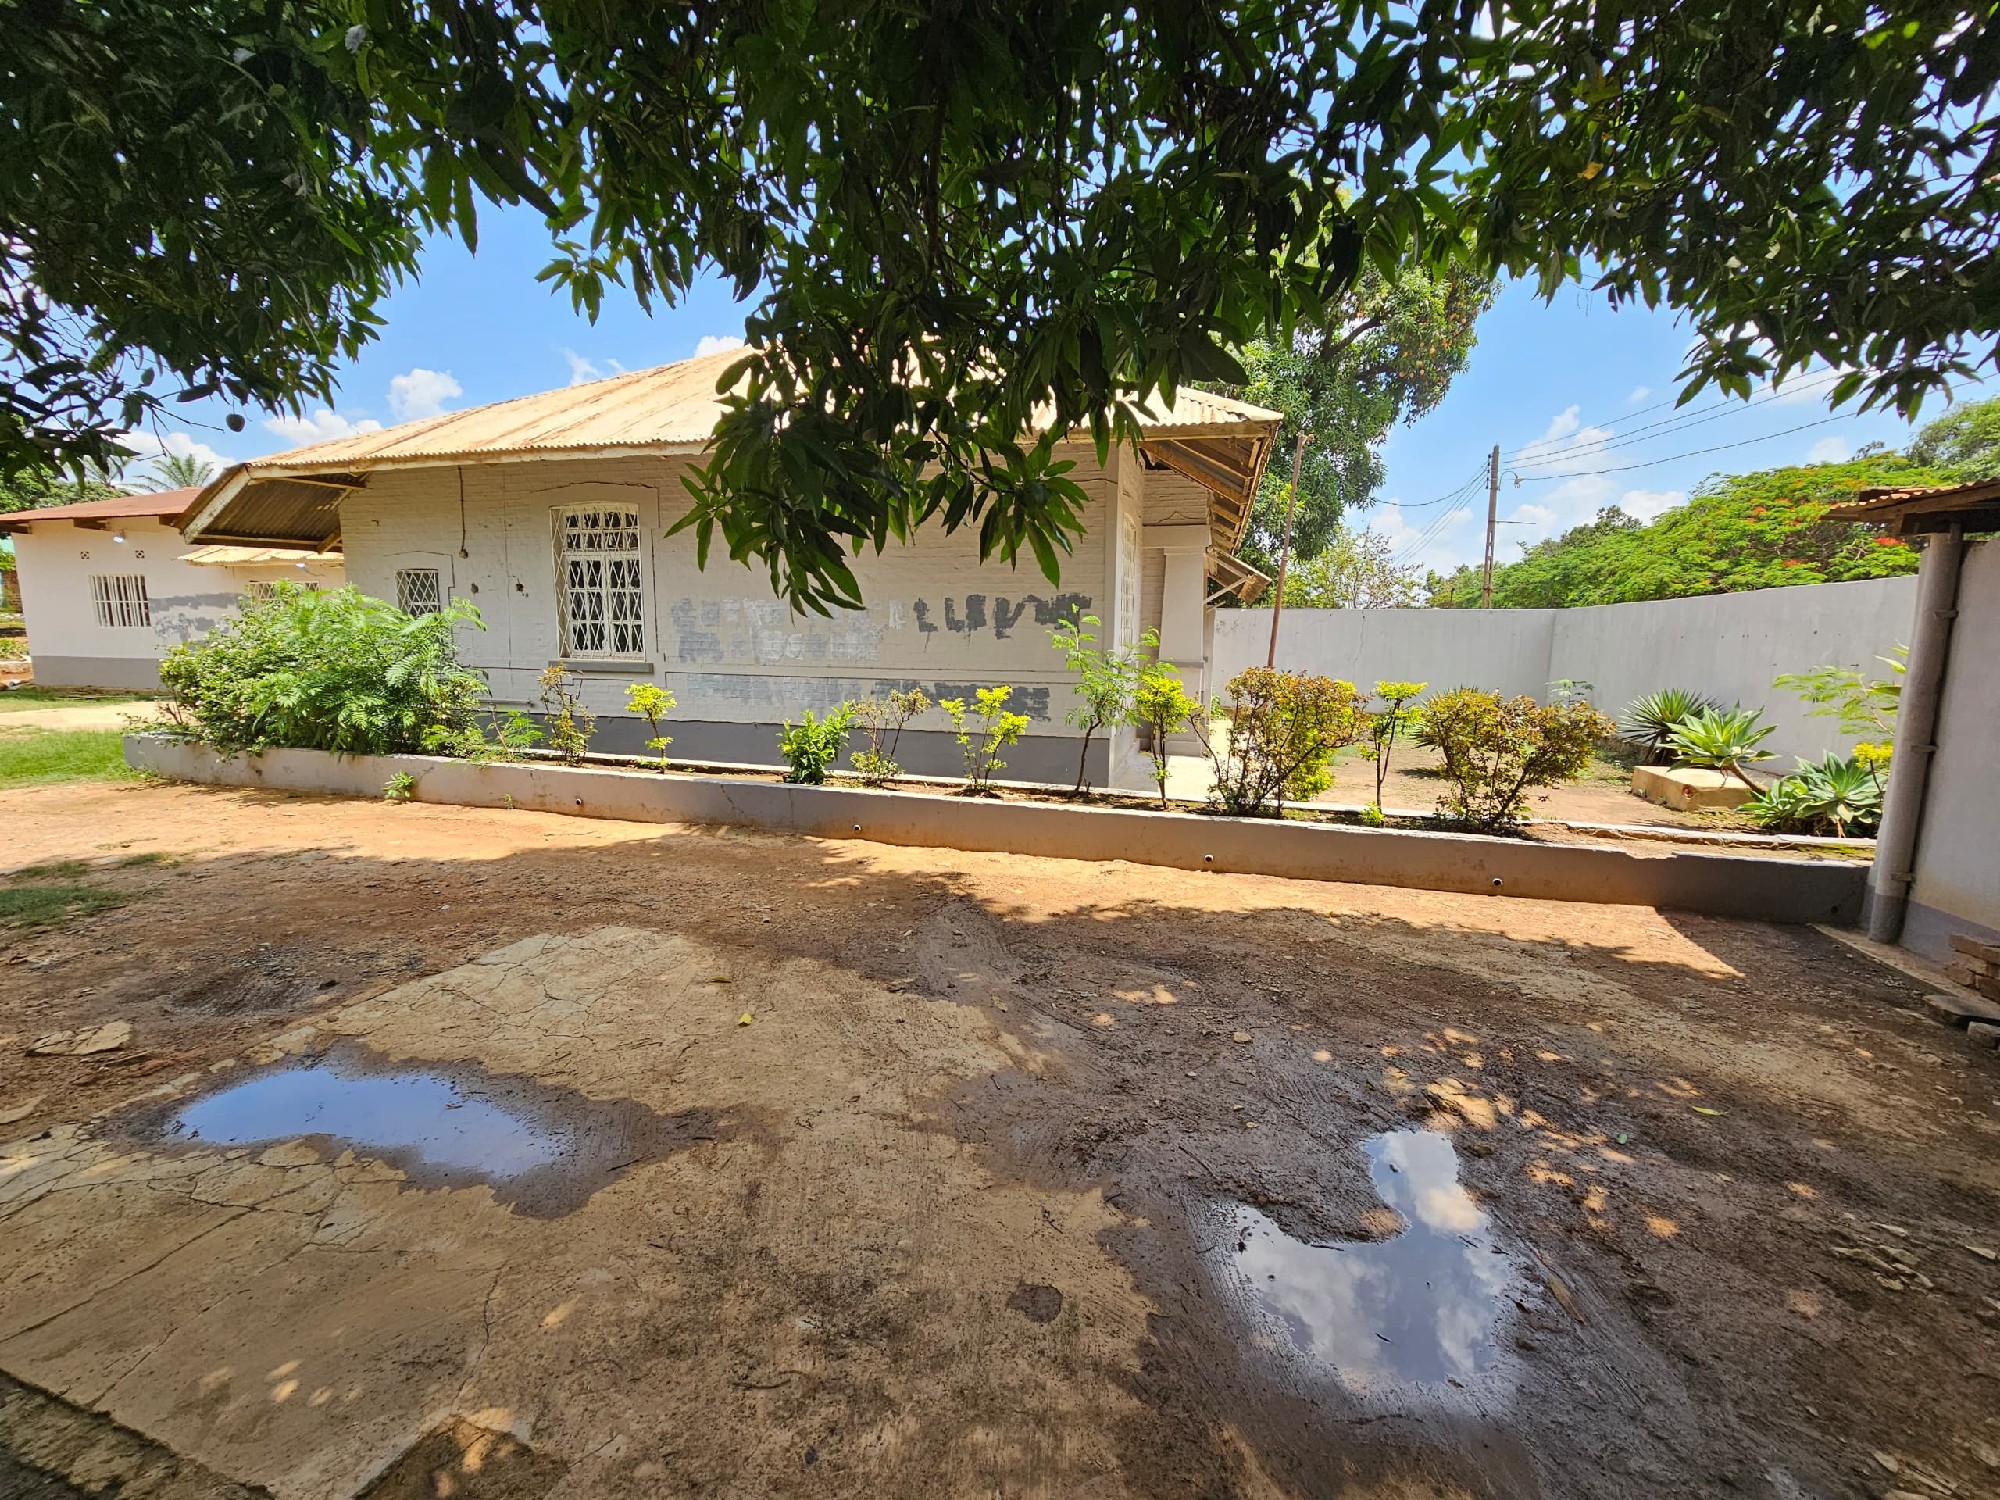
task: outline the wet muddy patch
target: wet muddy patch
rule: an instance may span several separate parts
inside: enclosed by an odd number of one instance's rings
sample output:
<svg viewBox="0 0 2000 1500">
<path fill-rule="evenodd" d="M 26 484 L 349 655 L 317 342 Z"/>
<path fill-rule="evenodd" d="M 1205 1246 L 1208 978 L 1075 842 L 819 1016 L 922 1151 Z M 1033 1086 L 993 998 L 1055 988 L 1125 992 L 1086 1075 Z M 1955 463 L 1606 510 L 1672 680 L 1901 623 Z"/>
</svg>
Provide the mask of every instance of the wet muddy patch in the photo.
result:
<svg viewBox="0 0 2000 1500">
<path fill-rule="evenodd" d="M 1456 1157 L 1449 1137 L 1424 1130 L 1398 1130 L 1375 1136 L 1364 1144 L 1377 1194 L 1402 1222 L 1399 1232 L 1377 1241 L 1315 1243 L 1294 1237 L 1263 1211 L 1242 1203 L 1222 1206 L 1225 1236 L 1214 1257 L 1219 1280 L 1247 1321 L 1276 1332 L 1299 1362 L 1331 1375 L 1356 1396 L 1416 1391 L 1446 1396 L 1491 1376 L 1501 1359 L 1496 1333 L 1517 1269 L 1492 1236 L 1490 1220 L 1459 1183 Z"/>
<path fill-rule="evenodd" d="M 118 1122 L 118 1134 L 152 1148 L 178 1151 L 255 1149 L 302 1141 L 330 1159 L 344 1152 L 394 1165 L 416 1189 L 489 1185 L 499 1201 L 532 1218 L 570 1213 L 625 1170 L 738 1132 L 736 1124 L 704 1109 L 665 1116 L 630 1100 L 603 1101 L 527 1078 L 491 1073 L 472 1064 L 396 1063 L 355 1044 L 341 1044 L 323 1053 L 237 1074 L 196 1096 L 136 1110 Z"/>
</svg>

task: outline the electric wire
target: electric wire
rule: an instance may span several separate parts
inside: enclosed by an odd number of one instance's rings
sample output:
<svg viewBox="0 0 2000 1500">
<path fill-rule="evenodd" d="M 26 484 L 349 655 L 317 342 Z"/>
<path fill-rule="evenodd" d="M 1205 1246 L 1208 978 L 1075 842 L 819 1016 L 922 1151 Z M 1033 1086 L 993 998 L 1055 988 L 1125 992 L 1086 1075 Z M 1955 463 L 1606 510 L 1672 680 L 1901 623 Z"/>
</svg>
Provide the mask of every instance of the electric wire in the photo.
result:
<svg viewBox="0 0 2000 1500">
<path fill-rule="evenodd" d="M 1743 438 L 1737 442 L 1720 442 L 1711 448 L 1693 448 L 1682 454 L 1671 454 L 1665 458 L 1648 458 L 1644 464 L 1621 464 L 1615 468 L 1577 468 L 1565 474 L 1515 474 L 1515 484 L 1545 484 L 1551 480 L 1585 480 L 1597 474 L 1631 474 L 1643 468 L 1661 468 L 1666 464 L 1678 464 L 1682 458 L 1699 458 L 1704 454 L 1719 454 L 1731 448 L 1747 448 L 1758 442 L 1771 442 L 1776 438 L 1787 438 L 1796 432 L 1805 432 L 1810 428 L 1824 428 L 1828 422 L 1849 422 L 1855 418 L 1851 411 L 1837 416 L 1822 416 L 1818 422 L 1800 422 L 1796 428 L 1785 428 L 1779 432 L 1766 432 L 1762 438 Z"/>
</svg>

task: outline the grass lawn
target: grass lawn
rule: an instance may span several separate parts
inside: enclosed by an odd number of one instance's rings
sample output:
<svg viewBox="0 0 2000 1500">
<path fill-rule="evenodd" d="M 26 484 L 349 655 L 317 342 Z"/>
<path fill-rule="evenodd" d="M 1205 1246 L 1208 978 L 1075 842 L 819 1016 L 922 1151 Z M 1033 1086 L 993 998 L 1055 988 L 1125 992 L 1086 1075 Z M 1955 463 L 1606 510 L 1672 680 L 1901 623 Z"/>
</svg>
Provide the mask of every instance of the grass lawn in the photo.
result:
<svg viewBox="0 0 2000 1500">
<path fill-rule="evenodd" d="M 85 688 L 56 688 L 28 686 L 9 690 L 0 690 L 0 715 L 13 711 L 64 705 L 141 703 L 158 700 L 159 694 L 101 690 Z"/>
<path fill-rule="evenodd" d="M 51 886 L 18 886 L 0 889 L 0 928 L 35 928 L 70 920 L 124 904 L 126 898 L 114 892 L 82 885 L 67 884 Z"/>
<path fill-rule="evenodd" d="M 0 788 L 69 781 L 135 779 L 139 775 L 124 762 L 122 733 L 116 730 L 27 730 L 0 733 Z"/>
</svg>

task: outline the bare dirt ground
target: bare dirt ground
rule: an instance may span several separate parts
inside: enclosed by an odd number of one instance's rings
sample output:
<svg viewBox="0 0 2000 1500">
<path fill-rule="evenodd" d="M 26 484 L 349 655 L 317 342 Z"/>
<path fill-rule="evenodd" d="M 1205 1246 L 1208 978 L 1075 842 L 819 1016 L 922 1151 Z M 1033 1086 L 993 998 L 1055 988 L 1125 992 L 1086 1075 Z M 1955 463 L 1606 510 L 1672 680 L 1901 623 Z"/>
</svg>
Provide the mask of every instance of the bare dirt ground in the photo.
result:
<svg viewBox="0 0 2000 1500">
<path fill-rule="evenodd" d="M 1814 932 L 1660 913 L 490 812 L 139 784 L 84 784 L 0 794 L 0 888 L 76 880 L 126 904 L 34 933 L 0 932 L 0 1300 L 0 1493 L 30 1498 L 766 1496 L 1975 1497 L 2000 1490 L 2000 1065 L 1920 1015 L 1921 990 Z M 447 1108 L 542 1122 L 560 1155 L 506 1179 L 315 1134 L 234 1147 L 188 1132 L 196 1111 L 304 1070 L 354 1081 L 421 1075 L 456 1090 Z M 127 1023 L 130 1038 L 91 1055 L 36 1055 L 37 1041 Z M 1421 1344 L 1450 1378 L 1405 1380 L 1396 1362 Z M 1311 1283 L 1259 1282 L 1310 1256 L 1334 1269 Z"/>
</svg>

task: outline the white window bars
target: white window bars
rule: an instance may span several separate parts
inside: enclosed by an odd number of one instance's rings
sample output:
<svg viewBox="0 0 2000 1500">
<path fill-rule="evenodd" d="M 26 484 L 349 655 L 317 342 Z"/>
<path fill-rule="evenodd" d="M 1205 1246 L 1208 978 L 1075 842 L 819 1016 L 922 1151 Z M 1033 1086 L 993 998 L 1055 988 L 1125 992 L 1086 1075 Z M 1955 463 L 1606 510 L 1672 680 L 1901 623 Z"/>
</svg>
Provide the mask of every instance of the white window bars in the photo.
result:
<svg viewBox="0 0 2000 1500">
<path fill-rule="evenodd" d="M 641 534 L 637 512 L 615 507 L 586 507 L 557 513 L 557 559 L 563 654 L 572 657 L 636 657 L 644 654 Z"/>
<path fill-rule="evenodd" d="M 91 584 L 96 622 L 99 626 L 117 628 L 151 627 L 150 605 L 144 575 L 92 575 Z"/>
<path fill-rule="evenodd" d="M 397 606 L 402 612 L 413 616 L 440 613 L 442 608 L 441 570 L 433 568 L 409 568 L 397 570 L 395 575 Z"/>
</svg>

